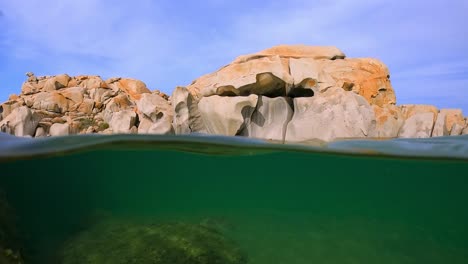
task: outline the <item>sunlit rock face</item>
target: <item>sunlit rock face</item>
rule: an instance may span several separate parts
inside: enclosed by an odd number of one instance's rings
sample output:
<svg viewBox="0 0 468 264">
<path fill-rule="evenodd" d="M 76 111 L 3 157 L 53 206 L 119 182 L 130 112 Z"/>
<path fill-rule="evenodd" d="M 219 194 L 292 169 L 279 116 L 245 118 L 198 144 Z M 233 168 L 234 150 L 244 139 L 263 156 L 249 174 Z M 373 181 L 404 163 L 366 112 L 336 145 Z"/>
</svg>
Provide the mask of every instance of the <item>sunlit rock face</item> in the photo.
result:
<svg viewBox="0 0 468 264">
<path fill-rule="evenodd" d="M 197 133 L 258 138 L 279 142 L 303 142 L 313 140 L 330 141 L 343 138 L 422 138 L 466 134 L 468 129 L 466 119 L 460 109 L 439 109 L 426 105 L 396 105 L 396 97 L 390 81 L 390 72 L 384 63 L 374 58 L 349 58 L 335 46 L 279 45 L 256 53 L 239 56 L 230 63 L 216 71 L 197 78 L 190 85 L 176 87 L 170 97 L 157 90 L 152 91 L 140 80 L 116 77 L 103 80 L 98 76 L 89 75 L 71 76 L 65 74 L 37 77 L 32 73 L 28 73 L 28 78 L 21 88 L 21 94 L 10 96 L 8 101 L 0 105 L 0 131 L 20 136 L 33 136 L 41 137 L 88 133 L 188 134 Z"/>
</svg>

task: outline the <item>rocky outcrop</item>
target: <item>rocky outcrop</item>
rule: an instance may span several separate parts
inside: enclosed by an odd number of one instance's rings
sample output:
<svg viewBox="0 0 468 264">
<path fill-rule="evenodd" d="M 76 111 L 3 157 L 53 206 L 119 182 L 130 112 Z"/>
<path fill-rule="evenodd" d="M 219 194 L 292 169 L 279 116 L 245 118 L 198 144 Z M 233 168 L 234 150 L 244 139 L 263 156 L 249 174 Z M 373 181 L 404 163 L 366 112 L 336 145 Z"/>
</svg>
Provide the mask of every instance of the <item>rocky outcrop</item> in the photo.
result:
<svg viewBox="0 0 468 264">
<path fill-rule="evenodd" d="M 252 54 L 237 57 L 234 61 L 214 72 L 200 77 L 185 87 L 177 87 L 170 97 L 159 91 L 150 91 L 142 81 L 128 78 L 111 78 L 103 81 L 99 76 L 69 76 L 65 74 L 38 78 L 30 72 L 19 96 L 12 95 L 7 102 L 0 105 L 0 130 L 20 136 L 32 136 L 39 137 L 83 133 L 128 133 L 177 134 L 204 133 L 231 136 L 235 135 L 284 142 L 310 142 L 316 140 L 329 141 L 341 138 L 421 138 L 468 134 L 467 121 L 460 109 L 440 109 L 427 105 L 396 105 L 396 97 L 391 83 L 389 70 L 381 61 L 371 58 L 348 58 L 338 48 L 297 45 L 281 45 Z"/>
<path fill-rule="evenodd" d="M 168 100 L 168 96 L 159 91 L 151 92 L 144 83 L 138 80 L 126 78 L 111 78 L 104 81 L 98 76 L 87 76 L 83 75 L 71 77 L 65 74 L 54 76 L 48 76 L 36 77 L 33 73 L 28 73 L 28 80 L 22 85 L 22 94 L 10 96 L 8 101 L 0 105 L 0 131 L 20 136 L 32 136 L 36 137 L 55 136 L 61 136 L 73 134 L 96 133 L 148 133 L 167 134 L 173 132 L 172 123 L 173 110 Z M 140 124 L 144 125 L 139 128 Z"/>
<path fill-rule="evenodd" d="M 340 87 L 347 91 L 353 91 L 365 98 L 369 103 L 380 106 L 396 103 L 395 95 L 389 79 L 390 77 L 387 67 L 381 62 L 375 59 L 346 59 L 343 53 L 336 48 L 326 47 L 310 47 L 309 52 L 304 52 L 304 46 L 281 46 L 257 54 L 242 56 L 230 64 L 213 73 L 200 77 L 187 87 L 194 97 L 205 97 L 213 95 L 228 96 L 246 96 L 251 94 L 264 95 L 269 97 L 286 96 L 295 97 L 312 96 L 316 93 L 332 87 Z M 308 55 L 299 56 L 304 53 Z"/>
</svg>

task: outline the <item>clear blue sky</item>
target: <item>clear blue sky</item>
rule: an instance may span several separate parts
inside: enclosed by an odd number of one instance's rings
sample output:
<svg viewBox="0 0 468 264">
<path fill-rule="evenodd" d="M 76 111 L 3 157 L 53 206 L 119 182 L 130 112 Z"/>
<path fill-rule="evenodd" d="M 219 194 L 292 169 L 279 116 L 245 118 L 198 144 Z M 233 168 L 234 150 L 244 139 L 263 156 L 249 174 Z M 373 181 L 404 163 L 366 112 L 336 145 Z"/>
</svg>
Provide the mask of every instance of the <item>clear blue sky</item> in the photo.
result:
<svg viewBox="0 0 468 264">
<path fill-rule="evenodd" d="M 468 116 L 468 0 L 390 1 L 373 0 L 313 1 L 308 0 L 268 1 L 232 1 L 212 0 L 202 1 L 144 0 L 120 1 L 102 0 L 0 0 L 0 101 L 5 101 L 10 93 L 18 93 L 28 70 L 40 75 L 71 74 L 97 74 L 104 78 L 116 76 L 132 77 L 143 80 L 152 89 L 157 89 L 170 93 L 176 85 L 186 85 L 201 75 L 211 72 L 230 62 L 238 55 L 255 52 L 278 44 L 334 45 L 344 51 L 348 57 L 375 57 L 381 59 L 390 68 L 392 84 L 396 91 L 398 104 L 414 103 L 434 105 L 445 108 L 462 108 Z"/>
</svg>

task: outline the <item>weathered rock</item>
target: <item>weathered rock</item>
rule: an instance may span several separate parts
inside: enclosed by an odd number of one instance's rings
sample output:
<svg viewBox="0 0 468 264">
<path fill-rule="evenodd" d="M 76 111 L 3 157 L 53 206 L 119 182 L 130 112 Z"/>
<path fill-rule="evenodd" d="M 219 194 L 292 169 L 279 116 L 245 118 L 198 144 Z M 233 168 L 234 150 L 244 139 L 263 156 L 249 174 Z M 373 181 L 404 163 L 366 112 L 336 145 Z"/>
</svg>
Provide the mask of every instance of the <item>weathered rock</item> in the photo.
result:
<svg viewBox="0 0 468 264">
<path fill-rule="evenodd" d="M 34 136 L 36 138 L 42 137 L 46 137 L 47 135 L 47 133 L 44 127 L 39 126 L 36 130 Z"/>
<path fill-rule="evenodd" d="M 448 136 L 450 133 L 450 129 L 452 128 L 449 129 L 446 123 L 447 119 L 446 113 L 442 112 L 442 109 L 438 114 L 432 132 L 431 136 L 433 137 Z"/>
<path fill-rule="evenodd" d="M 323 60 L 319 61 L 320 74 L 319 75 L 319 90 L 323 90 L 332 86 L 341 87 L 348 91 L 353 91 L 364 97 L 370 104 L 377 105 L 382 107 L 388 104 L 396 104 L 396 97 L 390 82 L 390 75 L 387 67 L 379 60 L 368 58 L 357 58 L 355 59 L 333 60 Z"/>
<path fill-rule="evenodd" d="M 134 100 L 138 100 L 140 99 L 142 94 L 147 93 L 151 93 L 151 91 L 147 88 L 145 83 L 139 80 L 128 78 L 123 78 L 108 85 L 115 90 L 115 87 L 123 91 L 130 96 L 130 98 Z"/>
<path fill-rule="evenodd" d="M 374 136 L 375 130 L 375 117 L 372 109 L 368 102 L 362 97 L 352 92 L 348 92 L 338 87 L 333 87 L 322 93 L 313 97 L 303 97 L 294 99 L 294 114 L 287 127 L 285 141 L 290 142 L 294 142 L 307 141 L 317 139 L 325 141 L 329 141 L 338 138 L 360 138 L 370 136 Z"/>
<path fill-rule="evenodd" d="M 419 112 L 421 113 L 416 113 L 410 116 L 404 123 L 399 132 L 399 137 L 404 138 L 427 138 L 431 137 L 432 131 L 436 117 L 433 112 Z"/>
<path fill-rule="evenodd" d="M 198 107 L 203 121 L 208 133 L 220 135 L 233 136 L 241 133 L 249 122 L 252 114 L 254 112 L 258 99 L 258 95 L 252 95 L 245 97 L 227 97 L 217 96 L 203 97 L 199 102 Z"/>
<path fill-rule="evenodd" d="M 173 132 L 172 122 L 173 118 L 173 110 L 170 104 L 164 99 L 160 96 L 156 94 L 150 94 L 146 93 L 141 95 L 141 98 L 136 102 L 138 110 L 141 114 L 140 122 L 140 126 L 137 133 L 169 134 Z"/>
<path fill-rule="evenodd" d="M 425 113 L 433 113 L 436 118 L 437 116 L 439 111 L 438 110 L 435 106 L 429 105 L 400 105 L 399 107 L 401 110 L 402 115 L 405 120 L 416 114 Z"/>
<path fill-rule="evenodd" d="M 435 123 L 432 135 L 433 137 L 440 136 L 447 136 L 451 134 L 451 131 L 454 125 L 457 124 L 461 127 L 463 127 L 465 123 L 465 121 L 461 109 L 441 109 L 437 117 L 437 119 Z"/>
<path fill-rule="evenodd" d="M 68 85 L 69 87 L 73 87 L 77 86 L 82 87 L 87 89 L 104 88 L 108 88 L 107 82 L 103 81 L 101 77 L 96 75 L 94 76 L 80 75 L 82 76 L 77 76 L 71 80 L 70 81 Z"/>
<path fill-rule="evenodd" d="M 7 116 L 0 122 L 0 131 L 12 134 L 16 136 L 34 136 L 35 131 L 38 124 L 39 120 L 38 116 L 33 113 L 29 108 L 25 106 L 20 107 L 16 108 Z"/>
<path fill-rule="evenodd" d="M 58 92 L 58 93 L 62 95 L 66 98 L 70 100 L 75 104 L 79 104 L 82 102 L 83 102 L 85 90 L 85 88 L 79 87 L 72 87 L 70 88 L 62 89 L 62 90 Z"/>
<path fill-rule="evenodd" d="M 145 116 L 142 116 L 139 118 L 140 122 L 138 128 L 138 134 L 173 134 L 174 132 L 171 122 L 172 121 L 165 118 L 158 119 L 154 121 Z"/>
<path fill-rule="evenodd" d="M 202 120 L 201 115 L 198 109 L 198 102 L 192 95 L 185 87 L 176 87 L 171 97 L 174 115 L 173 120 L 173 126 L 176 134 L 187 134 L 193 132 L 202 133 L 206 133 L 206 129 Z"/>
<path fill-rule="evenodd" d="M 293 86 L 292 90 L 287 93 L 293 97 L 297 97 L 298 93 L 303 92 L 302 97 L 307 90 L 309 92 L 308 96 L 313 96 L 316 91 L 317 93 L 319 89 L 319 82 L 320 66 L 316 60 L 310 59 L 306 59 L 302 58 L 296 59 L 291 58 L 289 61 L 289 67 L 291 75 L 293 79 Z"/>
<path fill-rule="evenodd" d="M 61 88 L 67 87 L 69 82 L 72 79 L 66 74 L 62 74 L 50 78 L 46 81 L 44 85 L 43 90 L 48 92 L 57 90 Z"/>
<path fill-rule="evenodd" d="M 131 133 L 130 129 L 135 125 L 137 116 L 135 112 L 132 110 L 124 110 L 117 112 L 113 113 L 113 114 L 109 122 L 109 127 L 112 129 L 113 133 Z"/>
<path fill-rule="evenodd" d="M 49 128 L 49 132 L 50 136 L 62 136 L 69 135 L 70 133 L 70 128 L 69 124 L 65 123 L 61 124 L 59 123 L 55 123 Z"/>
<path fill-rule="evenodd" d="M 251 117 L 250 122 L 246 125 L 246 129 L 243 130 L 242 135 L 254 138 L 259 138 L 278 141 L 284 141 L 287 126 L 292 117 L 293 113 L 291 106 L 292 103 L 290 98 L 281 97 L 271 98 L 263 96 L 259 96 L 256 108 Z"/>
<path fill-rule="evenodd" d="M 373 109 L 376 117 L 376 131 L 375 136 L 382 138 L 390 138 L 397 137 L 400 129 L 404 122 L 403 116 L 399 108 L 393 105 L 388 105 L 384 108 L 380 107 L 376 105 L 373 105 Z"/>
<path fill-rule="evenodd" d="M 77 109 L 78 112 L 86 114 L 92 114 L 94 108 L 94 104 L 95 104 L 94 100 L 90 99 L 84 99 L 82 103 L 80 103 Z"/>
<path fill-rule="evenodd" d="M 106 111 L 116 112 L 130 108 L 133 106 L 134 106 L 134 102 L 131 101 L 126 94 L 119 94 L 111 99 L 107 104 L 105 110 L 106 108 Z"/>
<path fill-rule="evenodd" d="M 462 126 L 457 123 L 455 123 L 452 128 L 450 134 L 450 136 L 456 136 L 461 135 L 463 130 L 464 126 Z"/>
<path fill-rule="evenodd" d="M 463 135 L 467 135 L 468 133 L 468 120 L 464 119 L 466 120 L 466 125 L 464 129 L 463 129 L 461 134 Z"/>
<path fill-rule="evenodd" d="M 89 91 L 89 97 L 95 101 L 100 103 L 104 102 L 112 97 L 116 95 L 116 91 L 115 93 L 112 89 L 104 88 L 95 88 L 87 90 Z"/>
<path fill-rule="evenodd" d="M 43 88 L 47 80 L 48 79 L 43 79 L 45 80 L 35 81 L 30 81 L 24 82 L 21 89 L 23 91 L 21 92 L 23 95 L 27 95 L 34 94 L 40 92 Z"/>
<path fill-rule="evenodd" d="M 15 109 L 23 105 L 20 102 L 16 101 L 8 101 L 0 105 L 0 120 L 4 119 L 5 118 Z"/>
<path fill-rule="evenodd" d="M 56 91 L 52 92 L 42 92 L 37 94 L 33 97 L 34 102 L 32 107 L 33 109 L 44 110 L 57 113 L 62 113 L 62 114 L 68 111 L 69 104 L 69 100 L 67 99 L 61 94 Z"/>
<path fill-rule="evenodd" d="M 286 95 L 287 87 L 293 82 L 288 70 L 283 64 L 279 56 L 274 56 L 270 57 L 265 57 L 241 63 L 233 63 L 222 68 L 214 73 L 203 76 L 198 79 L 191 84 L 187 88 L 197 100 L 202 96 L 209 96 L 214 95 L 231 96 L 238 95 L 245 96 L 251 94 L 274 96 Z"/>
<path fill-rule="evenodd" d="M 234 63 L 241 63 L 250 60 L 271 56 L 279 56 L 285 58 L 302 58 L 323 59 L 327 59 L 332 60 L 337 59 L 341 59 L 345 58 L 345 54 L 337 48 L 332 46 L 318 46 L 296 45 L 279 45 L 253 54 L 240 56 L 234 60 Z"/>
<path fill-rule="evenodd" d="M 367 58 L 357 59 L 344 59 L 332 60 L 338 58 L 344 58 L 344 54 L 336 48 L 320 47 L 288 46 L 284 45 L 272 48 L 262 52 L 239 57 L 230 64 L 213 73 L 200 77 L 187 87 L 193 96 L 198 99 L 204 96 L 218 95 L 227 96 L 245 96 L 251 94 L 263 95 L 271 97 L 283 96 L 298 97 L 312 96 L 319 91 L 324 91 L 331 87 L 341 87 L 347 91 L 353 91 L 364 97 L 369 103 L 383 107 L 388 104 L 396 104 L 396 98 L 390 80 L 388 68 L 379 60 Z"/>
<path fill-rule="evenodd" d="M 166 116 L 171 120 L 173 116 L 173 111 L 171 106 L 168 101 L 164 99 L 158 95 L 145 93 L 146 94 L 142 94 L 140 99 L 135 102 L 139 111 L 147 117 L 154 122 Z"/>
<path fill-rule="evenodd" d="M 444 112 L 446 115 L 447 120 L 446 121 L 446 125 L 447 129 L 453 128 L 454 125 L 457 124 L 461 126 L 464 126 L 465 124 L 465 120 L 461 109 L 442 109 L 441 112 Z"/>
</svg>

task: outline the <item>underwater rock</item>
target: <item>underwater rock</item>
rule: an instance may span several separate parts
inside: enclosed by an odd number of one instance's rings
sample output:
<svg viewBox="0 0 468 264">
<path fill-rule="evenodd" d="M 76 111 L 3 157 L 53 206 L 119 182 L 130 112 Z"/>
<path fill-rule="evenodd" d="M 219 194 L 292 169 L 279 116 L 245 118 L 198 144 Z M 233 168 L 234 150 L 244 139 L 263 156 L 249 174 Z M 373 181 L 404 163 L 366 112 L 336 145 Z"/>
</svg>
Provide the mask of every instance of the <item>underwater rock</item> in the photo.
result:
<svg viewBox="0 0 468 264">
<path fill-rule="evenodd" d="M 79 233 L 64 244 L 59 255 L 62 264 L 125 264 L 129 263 L 148 264 L 212 264 L 216 263 L 225 264 L 247 264 L 247 257 L 234 242 L 230 240 L 218 230 L 201 224 L 173 223 L 139 224 L 114 221 L 105 221 L 96 224 L 90 228 Z"/>
<path fill-rule="evenodd" d="M 0 189 L 0 264 L 20 264 L 25 263 L 21 254 L 22 249 L 18 232 L 15 222 L 15 215 L 13 210 L 10 206 L 5 197 L 5 194 Z"/>
</svg>

